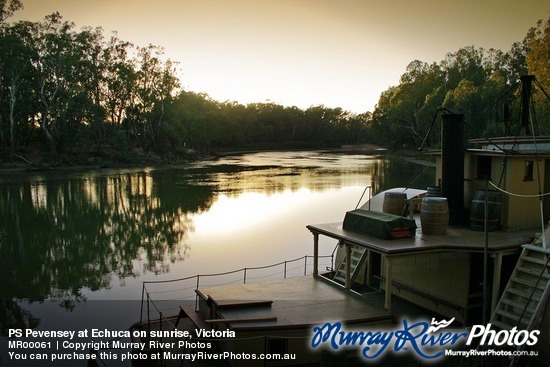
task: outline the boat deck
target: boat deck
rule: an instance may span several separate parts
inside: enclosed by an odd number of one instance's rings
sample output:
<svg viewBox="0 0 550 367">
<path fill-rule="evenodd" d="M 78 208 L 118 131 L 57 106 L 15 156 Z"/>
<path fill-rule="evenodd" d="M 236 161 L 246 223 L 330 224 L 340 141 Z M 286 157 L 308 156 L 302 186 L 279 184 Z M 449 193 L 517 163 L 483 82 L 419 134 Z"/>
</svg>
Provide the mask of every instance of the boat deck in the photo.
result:
<svg viewBox="0 0 550 367">
<path fill-rule="evenodd" d="M 465 227 L 448 226 L 447 235 L 429 235 L 423 234 L 419 222 L 415 237 L 389 240 L 380 239 L 370 236 L 342 229 L 342 223 L 330 223 L 325 224 L 310 225 L 306 227 L 314 234 L 322 235 L 356 245 L 365 247 L 382 254 L 391 256 L 395 255 L 434 251 L 456 251 L 483 252 L 485 241 L 484 232 L 475 231 Z M 510 231 L 496 231 L 488 233 L 488 253 L 512 250 L 519 250 L 520 245 L 531 243 L 536 229 L 525 229 Z"/>
<path fill-rule="evenodd" d="M 485 237 L 483 232 L 474 230 L 464 226 L 448 226 L 446 235 L 427 235 L 422 232 L 420 217 L 417 212 L 414 216 L 417 227 L 414 237 L 388 240 L 380 239 L 375 237 L 342 229 L 342 223 L 335 223 L 315 224 L 305 226 L 315 235 L 321 235 L 365 247 L 387 256 L 419 252 L 442 251 L 448 250 L 457 251 L 484 252 Z M 504 231 L 493 231 L 488 234 L 488 252 L 501 252 L 509 250 L 518 250 L 521 245 L 531 243 L 534 235 L 541 228 Z M 364 210 L 382 211 L 385 193 L 392 192 L 405 193 L 408 200 L 419 201 L 426 194 L 426 190 L 395 188 L 380 193 L 371 198 L 360 208 Z"/>
<path fill-rule="evenodd" d="M 288 334 L 292 340 L 302 339 L 306 342 L 310 339 L 311 326 L 319 326 L 331 321 L 352 324 L 356 323 L 357 328 L 368 324 L 364 330 L 379 330 L 380 325 L 390 325 L 403 320 L 429 320 L 437 315 L 398 297 L 394 299 L 393 313 L 384 310 L 382 306 L 384 299 L 384 293 L 371 288 L 363 288 L 360 295 L 347 291 L 343 287 L 332 284 L 322 276 L 314 277 L 310 275 L 287 279 L 280 281 L 264 281 L 260 283 L 200 288 L 197 292 L 200 297 L 207 297 L 213 306 L 218 307 L 218 316 L 227 319 L 269 316 L 277 316 L 277 322 L 269 324 L 236 322 L 230 325 L 237 333 L 241 332 L 234 341 L 250 339 L 247 335 L 281 338 Z M 348 352 L 333 357 L 329 354 L 319 353 L 317 362 L 308 362 L 307 366 L 338 365 L 355 366 L 365 366 L 365 360 L 358 355 L 356 349 L 352 348 Z M 211 348 L 163 348 L 161 353 L 168 352 L 176 354 L 187 353 L 193 354 L 200 352 L 219 353 L 223 351 L 220 347 L 227 339 L 207 339 L 193 338 L 193 342 L 200 341 L 212 343 Z M 170 366 L 230 366 L 229 361 L 224 359 L 214 360 L 209 359 L 188 360 L 165 359 L 154 365 Z M 190 318 L 174 318 L 169 321 L 152 321 L 148 327 L 157 330 L 171 330 L 176 323 L 178 330 L 186 330 L 193 333 L 197 326 Z M 394 356 L 384 361 L 384 365 L 389 367 L 404 366 L 419 366 L 418 358 L 406 354 L 401 356 Z M 439 366 L 475 366 L 479 361 L 475 358 L 447 357 L 436 364 Z M 161 340 L 165 343 L 178 342 L 181 338 L 165 338 Z M 291 334 L 295 327 L 302 334 Z M 298 354 L 302 355 L 307 349 L 298 349 Z M 274 361 L 265 365 L 280 365 Z M 250 330 L 254 334 L 245 334 Z M 256 352 L 263 352 L 262 347 Z M 462 329 L 457 323 L 456 328 Z M 276 329 L 277 324 L 282 330 Z"/>
<path fill-rule="evenodd" d="M 494 231 L 487 234 L 464 227 L 454 226 L 448 226 L 446 235 L 427 235 L 422 232 L 419 217 L 415 216 L 417 228 L 413 237 L 385 240 L 368 235 L 343 229 L 343 223 L 335 223 L 308 225 L 307 227 L 313 235 L 314 261 L 313 275 L 319 275 L 318 267 L 319 237 L 324 236 L 337 240 L 342 244 L 345 244 L 347 256 L 351 256 L 351 247 L 356 246 L 365 248 L 367 253 L 372 252 L 382 255 L 385 262 L 385 269 L 381 275 L 388 284 L 392 284 L 392 264 L 396 258 L 409 256 L 422 253 L 451 252 L 484 253 L 487 246 L 487 254 L 492 258 L 493 270 L 492 299 L 497 300 L 500 293 L 500 285 L 503 257 L 519 253 L 522 245 L 532 243 L 536 229 L 526 229 L 510 231 Z M 392 291 L 386 291 L 384 306 L 386 310 L 391 311 L 392 305 L 391 299 Z M 350 289 L 352 284 L 351 279 L 351 267 L 346 267 L 345 287 Z"/>
<path fill-rule="evenodd" d="M 382 323 L 386 324 L 391 323 L 392 317 L 391 313 L 375 303 L 368 303 L 360 297 L 356 297 L 340 288 L 322 281 L 312 275 L 293 278 L 249 284 L 222 286 L 198 289 L 197 293 L 201 299 L 212 305 L 211 308 L 216 310 L 216 318 L 235 320 L 230 326 L 233 330 L 248 330 L 256 328 L 267 329 L 301 329 L 333 321 L 337 321 L 349 324 Z"/>
</svg>

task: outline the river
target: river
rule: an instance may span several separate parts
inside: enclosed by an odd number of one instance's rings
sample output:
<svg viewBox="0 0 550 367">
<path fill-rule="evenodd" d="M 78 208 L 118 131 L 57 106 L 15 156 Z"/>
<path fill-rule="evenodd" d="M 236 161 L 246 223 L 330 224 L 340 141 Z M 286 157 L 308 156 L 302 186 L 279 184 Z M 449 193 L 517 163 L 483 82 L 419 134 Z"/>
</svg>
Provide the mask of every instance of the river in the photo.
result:
<svg viewBox="0 0 550 367">
<path fill-rule="evenodd" d="M 117 328 L 129 325 L 139 317 L 138 302 L 141 298 L 142 282 L 179 278 L 200 274 L 218 273 L 246 267 L 267 265 L 313 254 L 312 236 L 306 228 L 307 224 L 342 221 L 346 211 L 356 207 L 367 186 L 375 193 L 391 187 L 425 188 L 433 184 L 435 169 L 403 160 L 329 151 L 288 151 L 251 153 L 198 162 L 179 167 L 114 169 L 13 173 L 0 175 L 0 277 L 2 331 L 15 327 L 49 330 L 65 323 L 85 327 L 103 323 Z M 288 274 L 303 272 L 308 266 L 307 261 L 289 264 Z M 321 243 L 321 254 L 330 254 L 336 243 Z M 210 280 L 220 284 L 227 279 Z M 262 274 L 257 279 L 274 275 Z M 170 294 L 158 297 L 171 298 Z"/>
</svg>

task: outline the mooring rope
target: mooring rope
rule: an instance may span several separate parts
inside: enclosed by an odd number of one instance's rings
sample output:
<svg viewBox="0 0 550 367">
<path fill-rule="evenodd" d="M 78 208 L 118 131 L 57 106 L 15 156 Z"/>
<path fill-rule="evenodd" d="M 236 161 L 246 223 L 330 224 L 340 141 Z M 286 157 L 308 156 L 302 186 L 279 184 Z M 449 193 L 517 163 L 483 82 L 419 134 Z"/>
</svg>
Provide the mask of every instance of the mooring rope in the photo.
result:
<svg viewBox="0 0 550 367">
<path fill-rule="evenodd" d="M 546 196 L 550 195 L 550 192 L 546 193 L 536 194 L 518 194 L 507 191 L 499 187 L 491 181 L 489 181 L 489 184 L 497 190 L 505 194 L 512 196 L 526 198 L 537 198 Z"/>
</svg>

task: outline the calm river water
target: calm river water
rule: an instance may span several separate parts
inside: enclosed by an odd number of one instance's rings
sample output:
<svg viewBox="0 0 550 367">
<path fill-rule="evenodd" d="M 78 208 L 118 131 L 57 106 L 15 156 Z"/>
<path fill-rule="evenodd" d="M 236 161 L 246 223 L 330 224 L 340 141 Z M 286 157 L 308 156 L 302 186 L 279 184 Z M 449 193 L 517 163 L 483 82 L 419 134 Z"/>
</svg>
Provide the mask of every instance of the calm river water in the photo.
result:
<svg viewBox="0 0 550 367">
<path fill-rule="evenodd" d="M 0 176 L 0 279 L 2 332 L 13 326 L 47 329 L 64 322 L 79 323 L 98 322 L 99 315 L 115 325 L 128 325 L 140 316 L 134 304 L 117 313 L 110 302 L 141 299 L 142 281 L 172 279 L 200 274 L 217 273 L 246 267 L 267 265 L 313 254 L 312 237 L 305 225 L 341 221 L 347 211 L 355 208 L 366 186 L 372 186 L 375 193 L 396 186 L 423 188 L 433 184 L 435 169 L 397 159 L 382 159 L 367 155 L 317 151 L 297 152 L 265 152 L 239 155 L 177 167 L 153 168 L 109 169 L 88 171 L 21 173 Z M 303 273 L 307 263 L 300 261 L 288 265 L 287 272 Z M 336 243 L 321 243 L 321 254 L 330 254 Z M 282 276 L 279 269 L 271 271 L 277 275 L 262 273 L 255 278 Z M 234 281 L 229 276 L 212 282 L 219 283 Z M 82 316 L 93 309 L 94 317 Z"/>
</svg>

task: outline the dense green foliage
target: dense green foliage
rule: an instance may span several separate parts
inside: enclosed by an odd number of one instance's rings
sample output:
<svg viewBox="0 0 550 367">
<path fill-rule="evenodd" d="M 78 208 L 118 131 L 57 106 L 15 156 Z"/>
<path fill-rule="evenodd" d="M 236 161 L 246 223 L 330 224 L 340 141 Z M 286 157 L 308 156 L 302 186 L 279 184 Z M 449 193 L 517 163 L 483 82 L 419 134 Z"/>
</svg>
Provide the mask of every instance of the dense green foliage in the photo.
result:
<svg viewBox="0 0 550 367">
<path fill-rule="evenodd" d="M 519 83 L 521 75 L 532 74 L 536 76 L 536 84 L 550 90 L 550 19 L 540 22 L 529 31 L 523 42 L 514 44 L 509 52 L 482 49 L 471 46 L 462 48 L 456 52 L 447 54 L 446 58 L 439 63 L 429 64 L 416 60 L 409 64 L 406 71 L 401 77 L 400 84 L 383 92 L 373 114 L 369 132 L 373 138 L 390 143 L 396 149 L 404 146 L 419 147 L 439 109 L 445 108 L 455 113 L 462 113 L 469 128 L 465 129 L 468 137 L 515 135 L 519 133 L 520 94 L 521 90 Z M 533 110 L 537 112 L 533 119 L 533 130 L 540 134 L 550 134 L 550 116 L 549 101 L 543 90 L 534 85 Z M 428 141 L 432 146 L 437 145 L 439 125 L 436 123 Z"/>
<path fill-rule="evenodd" d="M 72 23 L 63 21 L 59 14 L 53 13 L 40 23 L 24 22 L 3 25 L 0 34 L 0 138 L 2 145 L 12 152 L 26 147 L 38 145 L 46 149 L 54 156 L 61 152 L 70 153 L 75 149 L 91 149 L 102 150 L 108 147 L 125 151 L 130 141 L 139 146 L 149 145 L 155 148 L 164 123 L 165 109 L 179 83 L 173 72 L 173 64 L 169 61 L 161 61 L 162 50 L 154 46 L 139 48 L 122 41 L 114 35 L 108 40 L 104 39 L 101 29 L 86 28 L 76 32 Z"/>
<path fill-rule="evenodd" d="M 84 28 L 76 31 L 73 23 L 66 21 L 57 13 L 49 15 L 41 22 L 6 22 L 7 18 L 22 6 L 20 0 L 0 1 L 0 155 L 7 159 L 26 152 L 39 152 L 51 157 L 82 154 L 107 155 L 119 160 L 132 159 L 136 152 L 153 152 L 166 157 L 185 155 L 196 151 L 205 152 L 223 149 L 302 147 L 325 147 L 369 142 L 396 148 L 419 145 L 438 109 L 442 107 L 465 114 L 467 122 L 475 128 L 477 134 L 501 134 L 514 132 L 514 119 L 509 123 L 503 123 L 502 105 L 508 103 L 513 115 L 519 108 L 514 98 L 519 92 L 511 91 L 503 98 L 523 73 L 534 73 L 543 86 L 550 86 L 549 64 L 550 21 L 541 22 L 529 32 L 522 43 L 515 43 L 510 52 L 467 47 L 449 55 L 439 63 L 411 62 L 398 85 L 383 92 L 373 113 L 354 114 L 339 108 L 313 106 L 305 110 L 271 103 L 257 103 L 245 105 L 230 101 L 218 102 L 205 95 L 182 90 L 176 72 L 176 64 L 163 58 L 162 49 L 156 46 L 138 47 L 119 39 L 115 34 L 105 38 L 101 28 Z M 539 116 L 537 126 L 541 133 L 550 130 L 547 106 Z M 540 92 L 534 99 L 536 105 L 545 105 L 544 96 Z M 437 140 L 437 127 L 430 139 Z"/>
<path fill-rule="evenodd" d="M 191 151 L 266 146 L 325 146 L 347 142 L 354 143 L 364 141 L 369 114 L 353 115 L 339 108 L 313 107 L 306 110 L 269 103 L 243 105 L 233 102 L 218 102 L 205 95 L 180 90 L 175 64 L 162 58 L 162 49 L 156 46 L 138 47 L 118 39 L 115 34 L 106 40 L 100 28 L 85 28 L 76 32 L 73 24 L 64 20 L 57 12 L 39 22 L 18 22 L 14 24 L 2 24 L 0 31 L 0 140 L 5 157 L 36 147 L 50 156 L 84 153 L 113 156 L 119 159 L 132 159 L 132 152 L 152 151 L 165 156 L 184 155 Z"/>
</svg>

